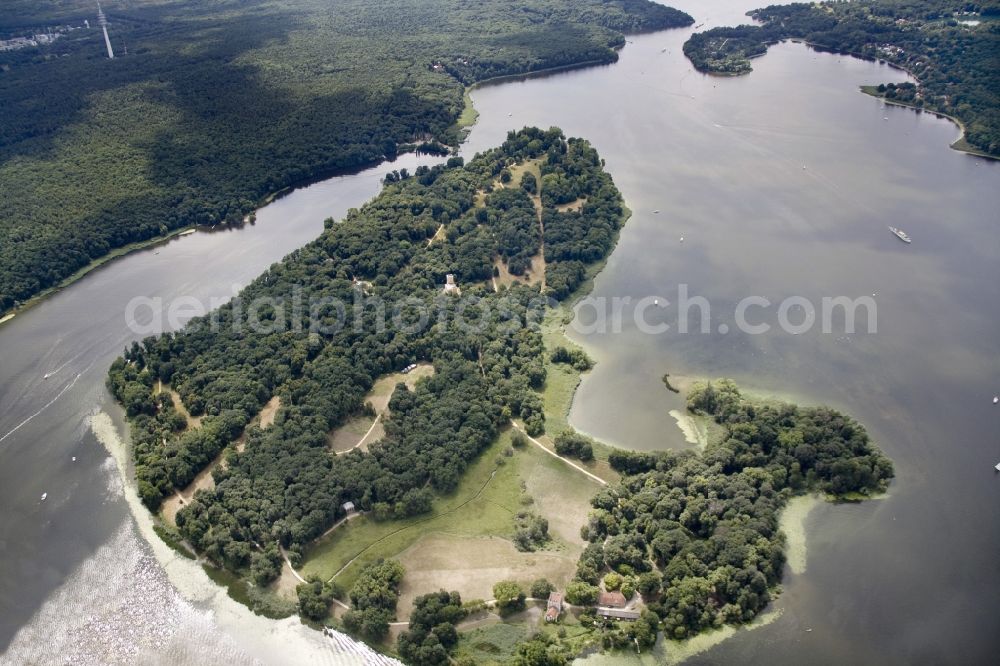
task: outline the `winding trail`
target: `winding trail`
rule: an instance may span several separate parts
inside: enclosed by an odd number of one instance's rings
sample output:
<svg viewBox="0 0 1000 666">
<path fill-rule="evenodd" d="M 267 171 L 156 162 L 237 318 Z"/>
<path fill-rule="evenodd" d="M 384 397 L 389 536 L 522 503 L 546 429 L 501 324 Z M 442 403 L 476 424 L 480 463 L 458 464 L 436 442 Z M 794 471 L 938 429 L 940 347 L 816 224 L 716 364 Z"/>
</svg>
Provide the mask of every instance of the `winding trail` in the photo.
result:
<svg viewBox="0 0 1000 666">
<path fill-rule="evenodd" d="M 521 427 L 512 419 L 511 424 L 516 430 L 524 435 L 527 439 L 550 455 L 560 460 L 584 474 L 602 485 L 608 485 L 607 481 L 583 468 L 579 465 L 556 453 L 534 438 L 527 434 L 525 430 Z"/>
<path fill-rule="evenodd" d="M 339 452 L 334 452 L 337 456 L 346 454 L 362 446 L 366 441 L 380 421 L 383 414 L 381 411 L 375 418 L 371 426 L 362 438 L 352 448 Z"/>
</svg>

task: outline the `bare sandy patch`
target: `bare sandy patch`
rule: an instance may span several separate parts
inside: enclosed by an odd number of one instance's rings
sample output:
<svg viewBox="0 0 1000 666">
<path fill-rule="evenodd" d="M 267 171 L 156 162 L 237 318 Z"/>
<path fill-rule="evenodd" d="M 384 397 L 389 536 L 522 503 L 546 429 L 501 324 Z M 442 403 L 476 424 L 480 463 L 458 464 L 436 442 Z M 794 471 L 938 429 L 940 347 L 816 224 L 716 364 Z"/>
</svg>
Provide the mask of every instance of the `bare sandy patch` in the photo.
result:
<svg viewBox="0 0 1000 666">
<path fill-rule="evenodd" d="M 274 422 L 275 416 L 281 405 L 280 397 L 274 395 L 262 409 L 259 415 L 259 427 L 263 429 L 271 426 Z"/>
<path fill-rule="evenodd" d="M 296 599 L 296 587 L 301 583 L 292 570 L 287 561 L 283 561 L 281 573 L 278 579 L 269 586 L 269 590 L 278 595 L 287 598 L 292 599 Z"/>
<path fill-rule="evenodd" d="M 215 483 L 211 473 L 222 461 L 226 451 L 222 452 L 205 468 L 201 471 L 187 487 L 164 500 L 161 506 L 161 517 L 171 525 L 175 525 L 175 518 L 178 511 L 192 500 L 197 491 L 214 489 Z"/>
<path fill-rule="evenodd" d="M 196 417 L 191 415 L 183 403 L 181 396 L 168 385 L 161 383 L 161 391 L 166 390 L 171 398 L 175 410 L 183 416 L 186 420 L 188 429 L 199 428 L 204 417 L 200 416 Z"/>
<path fill-rule="evenodd" d="M 526 270 L 523 275 L 517 276 L 510 273 L 502 258 L 498 257 L 494 260 L 494 266 L 499 274 L 494 279 L 495 284 L 502 286 L 509 286 L 516 283 L 532 285 L 541 283 L 544 277 L 545 265 L 544 257 L 539 253 L 531 258 L 530 268 Z"/>
<path fill-rule="evenodd" d="M 447 238 L 445 230 L 445 225 L 441 224 L 438 228 L 435 233 L 428 241 L 427 245 L 429 246 L 436 242 L 444 242 Z"/>
<path fill-rule="evenodd" d="M 399 619 L 407 619 L 416 596 L 441 589 L 458 591 L 464 599 L 491 599 L 493 585 L 500 580 L 515 580 L 527 587 L 537 578 L 546 578 L 563 589 L 575 573 L 576 557 L 565 552 L 544 551 L 529 553 L 519 552 L 510 541 L 497 537 L 464 537 L 439 534 L 427 534 L 397 557 L 407 571 L 400 588 Z"/>
</svg>

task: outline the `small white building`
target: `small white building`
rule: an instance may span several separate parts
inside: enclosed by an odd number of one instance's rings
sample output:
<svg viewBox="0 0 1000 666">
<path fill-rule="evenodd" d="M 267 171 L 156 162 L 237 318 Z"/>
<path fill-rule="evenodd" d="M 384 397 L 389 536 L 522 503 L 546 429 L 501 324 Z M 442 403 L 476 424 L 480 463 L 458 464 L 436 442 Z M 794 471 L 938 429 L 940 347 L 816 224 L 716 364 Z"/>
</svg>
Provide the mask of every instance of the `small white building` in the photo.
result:
<svg viewBox="0 0 1000 666">
<path fill-rule="evenodd" d="M 460 289 L 456 283 L 454 274 L 446 274 L 446 282 L 444 286 L 444 293 L 454 292 L 460 295 Z"/>
<path fill-rule="evenodd" d="M 343 510 L 348 514 L 355 512 L 355 504 L 349 500 L 342 505 Z"/>
</svg>

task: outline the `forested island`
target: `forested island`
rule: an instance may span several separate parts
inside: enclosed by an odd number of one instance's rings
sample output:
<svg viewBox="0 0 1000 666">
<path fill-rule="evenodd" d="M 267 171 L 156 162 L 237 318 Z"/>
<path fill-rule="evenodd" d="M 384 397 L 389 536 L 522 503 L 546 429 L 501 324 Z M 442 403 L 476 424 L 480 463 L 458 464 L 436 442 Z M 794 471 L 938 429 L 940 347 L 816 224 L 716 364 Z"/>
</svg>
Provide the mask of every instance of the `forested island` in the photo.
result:
<svg viewBox="0 0 1000 666">
<path fill-rule="evenodd" d="M 770 44 L 787 39 L 800 39 L 816 47 L 885 61 L 906 70 L 919 81 L 916 88 L 887 86 L 864 90 L 895 102 L 953 117 L 964 126 L 964 137 L 953 147 L 1000 158 L 1000 70 L 997 66 L 997 54 L 1000 50 L 1000 5 L 993 1 L 973 2 L 930 0 L 859 0 L 851 2 L 829 2 L 810 4 L 773 5 L 748 14 L 759 24 L 717 28 L 695 34 L 684 44 L 684 52 L 699 71 L 735 75 L 751 72 L 751 58 L 764 54 Z"/>
<path fill-rule="evenodd" d="M 749 622 L 766 606 L 781 575 L 784 543 L 777 516 L 790 496 L 811 491 L 856 499 L 884 490 L 893 470 L 858 424 L 834 411 L 750 402 L 724 379 L 689 391 L 689 409 L 717 421 L 725 435 L 700 455 L 694 452 L 634 453 L 609 449 L 571 430 L 551 430 L 542 397 L 554 366 L 585 372 L 593 363 L 578 349 L 551 345 L 540 322 L 575 292 L 612 249 L 628 212 L 598 153 L 585 141 L 530 127 L 508 135 L 506 143 L 467 162 L 457 157 L 438 167 L 389 173 L 382 194 L 340 222 L 327 220 L 323 235 L 262 274 L 231 303 L 175 332 L 132 345 L 109 371 L 108 385 L 129 416 L 138 493 L 154 513 L 207 469 L 213 479 L 158 528 L 166 539 L 244 580 L 250 591 L 272 587 L 286 563 L 300 567 L 317 539 L 347 538 L 359 528 L 337 527 L 361 513 L 377 531 L 379 524 L 416 526 L 475 469 L 488 483 L 535 438 L 549 432 L 553 454 L 591 466 L 605 465 L 610 485 L 572 476 L 592 503 L 591 517 L 572 527 L 584 537 L 578 564 L 567 564 L 565 601 L 573 606 L 571 636 L 552 625 L 511 648 L 515 664 L 564 663 L 585 646 L 653 645 L 660 631 L 675 640 L 723 625 Z M 458 624 L 489 606 L 502 615 L 524 612 L 527 597 L 543 600 L 555 587 L 542 577 L 527 587 L 513 580 L 495 581 L 492 603 L 430 588 L 411 601 L 408 630 L 387 644 L 407 569 L 393 559 L 374 559 L 345 585 L 335 575 L 310 576 L 296 590 L 297 610 L 306 621 L 334 624 L 414 664 L 478 663 L 463 645 Z M 364 400 L 382 376 L 420 371 L 420 378 L 391 388 L 379 440 L 338 451 L 331 437 L 348 422 L 375 409 Z M 504 532 L 521 552 L 547 548 L 549 522 L 528 506 L 507 517 Z M 614 591 L 640 605 L 633 622 L 609 620 L 594 613 L 599 594 Z M 260 612 L 281 614 L 281 604 L 269 606 L 250 596 Z M 502 451 L 511 444 L 494 462 L 482 460 L 487 451 Z M 421 308 L 435 316 L 418 326 Z M 335 303 L 362 304 L 338 312 Z"/>
<path fill-rule="evenodd" d="M 109 386 L 129 416 L 139 495 L 153 512 L 165 498 L 188 484 L 225 450 L 225 464 L 214 468 L 214 490 L 200 493 L 175 516 L 180 535 L 215 563 L 265 585 L 280 573 L 279 542 L 297 562 L 303 548 L 344 514 L 344 502 L 387 519 L 427 513 L 433 494 L 453 490 L 468 465 L 516 416 L 533 435 L 545 429 L 538 389 L 545 380 L 543 345 L 537 322 L 546 308 L 539 289 L 544 280 L 547 299 L 567 296 L 582 282 L 586 267 L 609 254 L 625 216 L 622 200 L 596 152 L 582 139 L 565 139 L 559 130 L 525 129 L 468 164 L 454 157 L 445 165 L 392 175 L 381 195 L 339 224 L 329 220 L 321 237 L 274 266 L 219 311 L 190 323 L 183 331 L 136 343 L 110 368 Z M 328 448 L 328 433 L 367 407 L 361 401 L 376 379 L 419 362 L 433 364 L 434 374 L 418 382 L 412 391 L 401 383 L 392 394 L 383 439 L 368 450 L 336 455 Z M 544 274 L 502 288 L 492 280 L 500 265 L 507 269 L 523 254 L 544 259 Z M 378 302 L 405 318 L 409 308 L 423 306 L 435 314 L 432 326 L 387 326 Z M 337 327 L 335 308 L 292 308 L 292 297 L 323 303 L 378 299 L 371 307 L 346 308 Z M 273 397 L 281 403 L 271 426 L 249 425 Z M 511 171 L 530 165 L 540 177 L 511 183 Z M 442 290 L 448 273 L 461 285 L 462 298 Z M 259 312 L 246 309 L 263 298 L 269 303 Z"/>
<path fill-rule="evenodd" d="M 641 592 L 646 608 L 641 622 L 614 629 L 604 643 L 621 648 L 635 642 L 651 647 L 660 628 L 670 638 L 681 639 L 728 624 L 741 624 L 753 620 L 771 601 L 773 588 L 780 580 L 785 561 L 785 537 L 779 530 L 778 515 L 790 497 L 804 493 L 821 493 L 841 499 L 860 499 L 884 492 L 893 476 L 893 464 L 871 443 L 862 425 L 828 408 L 807 408 L 748 399 L 728 380 L 698 383 L 687 394 L 688 411 L 709 416 L 722 426 L 724 435 L 700 454 L 693 450 L 646 453 L 623 451 L 612 453 L 609 463 L 623 475 L 620 483 L 597 493 L 585 534 L 590 543 L 580 561 L 575 581 L 570 588 L 570 600 L 596 597 L 599 584 L 613 577 L 615 588 L 627 584 Z"/>
<path fill-rule="evenodd" d="M 32 0 L 8 0 L 0 17 L 0 38 L 55 25 L 79 26 L 51 44 L 0 53 L 0 314 L 60 282 L 114 250 L 195 225 L 240 224 L 267 196 L 293 185 L 395 156 L 405 146 L 455 144 L 465 85 L 497 76 L 527 73 L 554 67 L 615 61 L 625 33 L 692 24 L 691 16 L 646 0 L 528 0 L 512 5 L 501 0 L 337 0 L 215 2 L 208 0 L 107 0 L 103 4 L 116 57 L 108 60 L 92 2 L 39 3 Z"/>
</svg>

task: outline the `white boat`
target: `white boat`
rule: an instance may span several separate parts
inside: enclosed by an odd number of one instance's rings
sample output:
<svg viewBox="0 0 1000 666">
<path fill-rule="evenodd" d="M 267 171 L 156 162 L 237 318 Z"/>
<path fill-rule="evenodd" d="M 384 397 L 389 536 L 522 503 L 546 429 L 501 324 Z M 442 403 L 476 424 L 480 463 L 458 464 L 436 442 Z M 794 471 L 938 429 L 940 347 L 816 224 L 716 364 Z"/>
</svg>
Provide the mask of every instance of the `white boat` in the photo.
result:
<svg viewBox="0 0 1000 666">
<path fill-rule="evenodd" d="M 43 375 L 43 379 L 47 379 L 46 380 L 51 377 L 54 373 L 55 372 L 48 372 L 50 373 L 46 373 Z"/>
<path fill-rule="evenodd" d="M 1000 463 L 999 463 L 995 466 L 995 470 L 998 472 L 1000 472 Z"/>
<path fill-rule="evenodd" d="M 911 243 L 911 238 L 902 230 L 892 226 L 888 226 L 889 230 L 896 236 L 901 240 L 906 243 Z"/>
<path fill-rule="evenodd" d="M 184 231 L 183 231 L 178 234 L 180 236 L 184 236 L 189 235 L 195 233 L 196 229 L 188 229 Z"/>
<path fill-rule="evenodd" d="M 41 501 L 45 501 L 47 497 L 47 493 L 43 493 L 41 496 Z"/>
</svg>

